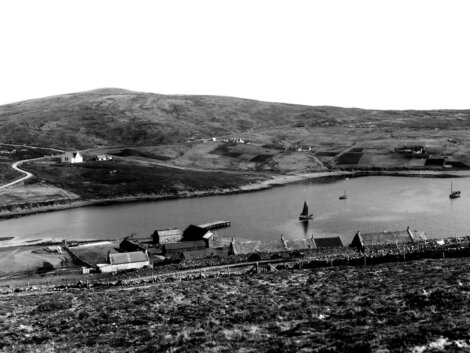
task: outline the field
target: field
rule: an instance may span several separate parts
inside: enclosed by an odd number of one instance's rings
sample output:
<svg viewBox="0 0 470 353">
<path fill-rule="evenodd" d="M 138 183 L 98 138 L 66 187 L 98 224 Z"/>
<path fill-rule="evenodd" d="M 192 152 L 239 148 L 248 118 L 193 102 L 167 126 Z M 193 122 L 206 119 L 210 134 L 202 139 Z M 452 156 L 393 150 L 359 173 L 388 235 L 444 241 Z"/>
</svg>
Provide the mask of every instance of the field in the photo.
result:
<svg viewBox="0 0 470 353">
<path fill-rule="evenodd" d="M 51 162 L 29 163 L 22 165 L 25 169 L 33 173 L 41 180 L 62 189 L 68 190 L 78 195 L 83 199 L 93 199 L 116 198 L 126 196 L 159 195 L 164 194 L 178 196 L 179 192 L 203 191 L 220 189 L 235 188 L 241 185 L 262 179 L 264 177 L 232 173 L 226 174 L 211 172 L 203 172 L 170 168 L 154 165 L 143 165 L 115 160 L 104 162 L 92 162 L 76 164 L 66 164 Z"/>
<path fill-rule="evenodd" d="M 171 352 L 183 351 L 202 352 L 325 352 L 330 351 L 353 352 L 417 352 L 446 350 L 455 352 L 470 349 L 470 278 L 466 259 L 447 259 L 443 260 L 428 260 L 357 267 L 339 267 L 305 270 L 293 270 L 247 276 L 237 276 L 163 283 L 142 287 L 118 288 L 63 292 L 11 294 L 0 297 L 0 350 L 9 352 L 58 351 L 79 352 L 109 352 L 148 351 Z"/>
</svg>

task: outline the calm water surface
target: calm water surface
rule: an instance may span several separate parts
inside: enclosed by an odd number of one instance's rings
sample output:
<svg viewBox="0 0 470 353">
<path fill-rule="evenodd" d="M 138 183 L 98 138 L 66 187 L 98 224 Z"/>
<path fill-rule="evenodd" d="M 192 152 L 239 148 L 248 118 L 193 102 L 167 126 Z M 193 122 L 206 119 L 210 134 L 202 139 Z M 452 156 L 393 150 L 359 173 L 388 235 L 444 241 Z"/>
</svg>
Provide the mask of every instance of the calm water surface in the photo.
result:
<svg viewBox="0 0 470 353">
<path fill-rule="evenodd" d="M 155 229 L 174 227 L 184 228 L 190 224 L 197 224 L 226 219 L 232 221 L 232 227 L 219 230 L 222 235 L 253 239 L 272 239 L 284 234 L 286 238 L 297 239 L 314 236 L 329 236 L 340 235 L 345 243 L 349 242 L 358 229 L 363 233 L 372 232 L 402 230 L 409 226 L 413 229 L 425 231 L 429 237 L 437 237 L 470 234 L 470 178 L 452 178 L 454 189 L 462 190 L 462 199 L 449 200 L 450 179 L 381 176 L 346 179 L 318 179 L 257 192 L 242 194 L 152 202 L 146 202 L 96 207 L 89 207 L 35 215 L 14 219 L 0 221 L 0 236 L 14 236 L 18 240 L 27 241 L 37 239 L 63 238 L 76 239 L 106 239 L 123 237 L 134 233 L 139 237 L 149 236 Z M 304 201 L 308 202 L 315 219 L 305 224 L 297 220 Z M 345 190 L 348 196 L 348 200 L 338 200 Z"/>
</svg>

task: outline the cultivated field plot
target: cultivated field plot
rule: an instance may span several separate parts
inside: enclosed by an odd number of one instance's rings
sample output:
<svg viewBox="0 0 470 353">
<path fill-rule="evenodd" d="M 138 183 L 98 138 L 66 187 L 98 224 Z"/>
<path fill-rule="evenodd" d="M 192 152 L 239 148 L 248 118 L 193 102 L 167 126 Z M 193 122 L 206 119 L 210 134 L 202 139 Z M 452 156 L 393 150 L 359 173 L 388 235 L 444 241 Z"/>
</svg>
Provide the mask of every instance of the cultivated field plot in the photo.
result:
<svg viewBox="0 0 470 353">
<path fill-rule="evenodd" d="M 429 260 L 358 267 L 339 267 L 308 270 L 296 270 L 250 276 L 227 277 L 158 284 L 146 287 L 120 288 L 74 292 L 35 293 L 0 297 L 0 349 L 11 352 L 24 351 L 128 352 L 132 351 L 187 352 L 297 352 L 301 351 L 332 352 L 424 352 L 438 346 L 447 351 L 456 352 L 470 347 L 470 276 L 466 259 L 448 259 L 444 260 Z"/>
<path fill-rule="evenodd" d="M 24 204 L 24 203 L 33 204 L 37 202 L 67 200 L 72 200 L 79 197 L 75 194 L 50 185 L 32 184 L 34 185 L 18 185 L 10 188 L 0 189 L 0 206 Z"/>
<path fill-rule="evenodd" d="M 339 156 L 335 163 L 338 165 L 356 165 L 359 161 L 361 158 L 363 154 L 362 153 L 354 152 L 346 152 Z"/>
</svg>

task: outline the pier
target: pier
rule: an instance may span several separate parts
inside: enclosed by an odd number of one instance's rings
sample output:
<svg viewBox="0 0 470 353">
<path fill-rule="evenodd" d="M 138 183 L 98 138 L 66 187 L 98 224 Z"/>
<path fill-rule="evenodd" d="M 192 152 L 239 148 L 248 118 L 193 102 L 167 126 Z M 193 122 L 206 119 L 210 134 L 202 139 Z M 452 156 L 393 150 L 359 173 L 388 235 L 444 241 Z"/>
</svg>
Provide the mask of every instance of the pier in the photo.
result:
<svg viewBox="0 0 470 353">
<path fill-rule="evenodd" d="M 215 229 L 229 227 L 231 226 L 231 221 L 226 220 L 222 220 L 220 221 L 212 222 L 199 225 L 199 227 L 210 230 Z"/>
</svg>

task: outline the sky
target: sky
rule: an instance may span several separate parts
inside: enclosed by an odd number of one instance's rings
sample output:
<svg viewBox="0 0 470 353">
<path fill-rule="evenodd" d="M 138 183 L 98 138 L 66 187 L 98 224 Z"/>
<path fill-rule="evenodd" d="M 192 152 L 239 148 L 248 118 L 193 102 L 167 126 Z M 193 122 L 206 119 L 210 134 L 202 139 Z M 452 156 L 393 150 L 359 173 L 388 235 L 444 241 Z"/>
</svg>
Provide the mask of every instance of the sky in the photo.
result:
<svg viewBox="0 0 470 353">
<path fill-rule="evenodd" d="M 231 96 L 286 103 L 384 109 L 470 109 L 470 101 L 467 86 L 470 82 L 470 2 L 453 0 L 442 1 L 428 0 L 322 0 L 167 0 L 1 0 L 0 5 L 0 36 L 2 48 L 0 55 L 0 104 L 67 93 L 110 87 L 165 94 L 195 94 Z"/>
</svg>

